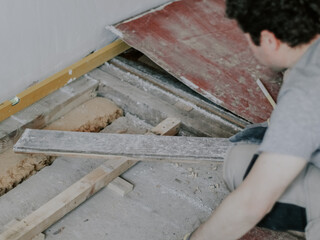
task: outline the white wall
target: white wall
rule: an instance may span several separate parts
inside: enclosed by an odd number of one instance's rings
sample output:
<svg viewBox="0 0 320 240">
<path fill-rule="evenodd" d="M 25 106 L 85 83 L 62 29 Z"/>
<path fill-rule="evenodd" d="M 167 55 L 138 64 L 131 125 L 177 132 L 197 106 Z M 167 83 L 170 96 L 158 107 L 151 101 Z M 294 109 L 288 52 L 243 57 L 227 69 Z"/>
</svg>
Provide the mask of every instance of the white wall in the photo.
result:
<svg viewBox="0 0 320 240">
<path fill-rule="evenodd" d="M 11 98 L 25 89 L 34 82 L 40 81 L 53 74 L 61 70 L 85 56 L 94 50 L 101 48 L 114 40 L 115 36 L 106 30 L 105 26 L 116 23 L 169 1 L 167 0 L 0 0 L 0 103 Z"/>
</svg>

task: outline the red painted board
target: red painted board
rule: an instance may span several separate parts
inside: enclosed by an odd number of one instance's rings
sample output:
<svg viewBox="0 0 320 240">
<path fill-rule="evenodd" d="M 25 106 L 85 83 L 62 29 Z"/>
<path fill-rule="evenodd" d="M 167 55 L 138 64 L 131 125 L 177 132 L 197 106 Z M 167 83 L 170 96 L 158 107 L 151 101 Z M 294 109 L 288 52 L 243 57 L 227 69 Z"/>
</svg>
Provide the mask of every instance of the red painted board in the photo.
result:
<svg viewBox="0 0 320 240">
<path fill-rule="evenodd" d="M 259 65 L 253 56 L 243 35 L 234 22 L 225 17 L 225 5 L 224 0 L 183 0 L 173 2 L 160 8 L 117 25 L 114 30 L 127 43 L 142 52 L 171 74 L 187 85 L 215 103 L 252 122 L 261 122 L 269 118 L 272 108 L 270 104 L 256 83 L 256 79 L 260 78 L 275 100 L 280 86 L 280 76 Z"/>
</svg>

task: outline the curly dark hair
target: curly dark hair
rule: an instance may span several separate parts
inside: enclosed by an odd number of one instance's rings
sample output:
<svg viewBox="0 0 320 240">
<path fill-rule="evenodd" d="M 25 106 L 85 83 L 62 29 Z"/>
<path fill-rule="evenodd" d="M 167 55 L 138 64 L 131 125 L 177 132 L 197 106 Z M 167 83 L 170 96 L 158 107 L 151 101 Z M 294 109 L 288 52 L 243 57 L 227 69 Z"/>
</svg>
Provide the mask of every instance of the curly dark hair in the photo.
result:
<svg viewBox="0 0 320 240">
<path fill-rule="evenodd" d="M 267 30 L 275 34 L 278 39 L 292 47 L 307 43 L 308 43 L 318 34 L 320 34 L 320 0 L 226 0 L 226 13 L 229 18 L 237 21 L 240 27 L 245 33 L 249 33 L 254 43 L 259 46 L 260 44 L 260 35 L 263 30 Z"/>
</svg>

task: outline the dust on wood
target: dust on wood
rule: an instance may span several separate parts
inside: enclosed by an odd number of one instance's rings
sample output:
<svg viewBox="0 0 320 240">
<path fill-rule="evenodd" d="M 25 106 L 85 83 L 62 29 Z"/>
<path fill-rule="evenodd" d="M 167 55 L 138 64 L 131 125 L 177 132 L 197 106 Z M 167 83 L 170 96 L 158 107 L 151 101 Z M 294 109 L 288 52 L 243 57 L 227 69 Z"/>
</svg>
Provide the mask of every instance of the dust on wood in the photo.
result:
<svg viewBox="0 0 320 240">
<path fill-rule="evenodd" d="M 123 111 L 110 101 L 104 98 L 94 98 L 86 102 L 75 108 L 67 114 L 46 127 L 46 129 L 73 131 L 99 131 L 115 120 L 123 115 Z M 25 155 L 15 154 L 12 149 L 10 149 L 0 155 L 0 158 L 2 162 L 2 167 L 0 173 L 0 195 L 2 195 L 10 190 L 26 179 L 31 176 L 44 167 L 49 165 L 53 162 L 55 158 L 50 156 L 40 155 L 35 156 L 33 155 Z"/>
<path fill-rule="evenodd" d="M 188 162 L 211 161 L 221 161 L 223 160 L 227 150 L 231 145 L 228 139 L 220 138 L 179 137 L 121 134 L 103 134 L 57 131 L 37 130 L 27 129 L 13 149 L 17 152 L 34 153 L 38 153 L 57 156 L 67 156 L 109 158 L 111 156 L 124 156 L 146 161 L 159 160 Z"/>
<path fill-rule="evenodd" d="M 26 217 L 20 222 L 16 223 L 4 232 L 0 234 L 0 239 L 4 239 L 8 240 L 11 239 L 20 240 L 29 239 L 40 233 L 85 201 L 91 196 L 131 167 L 135 165 L 138 162 L 124 159 L 118 160 L 109 160 L 74 184 L 38 209 Z M 160 133 L 163 135 L 169 134 L 165 129 Z"/>
</svg>

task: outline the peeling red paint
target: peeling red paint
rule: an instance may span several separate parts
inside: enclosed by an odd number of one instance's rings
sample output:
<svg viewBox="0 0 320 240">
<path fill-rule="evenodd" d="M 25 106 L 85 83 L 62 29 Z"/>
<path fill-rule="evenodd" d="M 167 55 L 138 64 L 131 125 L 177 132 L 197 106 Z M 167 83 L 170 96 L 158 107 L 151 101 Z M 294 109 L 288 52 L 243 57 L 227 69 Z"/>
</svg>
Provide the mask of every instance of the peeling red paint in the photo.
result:
<svg viewBox="0 0 320 240">
<path fill-rule="evenodd" d="M 260 78 L 270 93 L 275 98 L 279 90 L 279 76 L 267 69 L 258 65 L 251 52 L 243 35 L 234 22 L 225 17 L 225 7 L 224 0 L 185 0 L 173 2 L 159 11 L 153 11 L 147 14 L 116 26 L 117 30 L 123 32 L 123 38 L 127 43 L 145 54 L 164 69 L 183 82 L 189 81 L 193 83 L 192 88 L 219 105 L 252 122 L 260 122 L 269 118 L 272 108 L 270 104 L 259 88 L 255 81 Z"/>
</svg>

